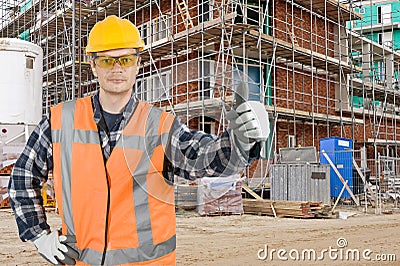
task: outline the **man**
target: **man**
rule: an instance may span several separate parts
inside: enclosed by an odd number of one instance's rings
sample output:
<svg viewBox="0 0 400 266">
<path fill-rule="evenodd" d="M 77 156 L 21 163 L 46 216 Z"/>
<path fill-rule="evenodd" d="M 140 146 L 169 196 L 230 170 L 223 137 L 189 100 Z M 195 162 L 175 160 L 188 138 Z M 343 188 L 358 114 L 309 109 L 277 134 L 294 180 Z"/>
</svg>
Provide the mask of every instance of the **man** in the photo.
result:
<svg viewBox="0 0 400 266">
<path fill-rule="evenodd" d="M 54 264 L 74 264 L 78 262 L 97 265 L 142 264 L 175 265 L 176 230 L 171 165 L 175 174 L 190 179 L 206 176 L 227 176 L 241 171 L 253 160 L 258 158 L 260 144 L 268 137 L 262 133 L 260 123 L 252 105 L 244 103 L 237 110 L 230 113 L 230 129 L 218 137 L 190 130 L 174 116 L 135 98 L 133 90 L 140 63 L 139 53 L 143 50 L 144 44 L 137 29 L 130 21 L 113 16 L 109 16 L 95 25 L 90 33 L 86 51 L 92 57 L 91 66 L 100 86 L 99 91 L 93 96 L 59 104 L 51 109 L 50 116 L 43 119 L 31 135 L 23 152 L 15 164 L 9 185 L 10 200 L 18 225 L 20 237 L 23 241 L 31 240 L 44 258 Z M 62 222 L 62 230 L 51 232 L 44 212 L 40 190 L 42 182 L 46 181 L 49 170 L 53 170 L 56 197 Z"/>
</svg>

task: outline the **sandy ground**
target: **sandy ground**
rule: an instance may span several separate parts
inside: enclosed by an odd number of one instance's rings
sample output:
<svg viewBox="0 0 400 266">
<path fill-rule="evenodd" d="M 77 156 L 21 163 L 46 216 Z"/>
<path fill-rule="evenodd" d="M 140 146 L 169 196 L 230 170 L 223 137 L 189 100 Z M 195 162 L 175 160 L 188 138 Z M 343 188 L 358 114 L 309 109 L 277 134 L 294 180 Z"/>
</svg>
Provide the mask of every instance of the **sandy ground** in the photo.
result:
<svg viewBox="0 0 400 266">
<path fill-rule="evenodd" d="M 400 212 L 388 215 L 367 215 L 360 213 L 345 220 L 339 219 L 315 219 L 309 220 L 304 219 L 276 218 L 250 215 L 234 216 L 201 217 L 192 212 L 177 212 L 177 265 L 184 265 L 400 265 Z M 18 239 L 16 225 L 10 209 L 0 209 L 0 265 L 46 265 L 45 261 L 37 253 L 32 243 L 23 243 Z M 48 221 L 52 228 L 57 228 L 61 224 L 55 212 L 49 212 Z M 391 254 L 396 255 L 396 261 L 386 262 L 378 261 L 374 258 L 390 259 Z M 316 253 L 316 261 L 308 258 L 308 254 L 312 254 L 313 249 Z M 346 254 L 349 254 L 350 260 L 346 260 Z M 297 252 L 300 260 L 295 260 Z M 281 250 L 278 257 L 278 251 L 271 252 L 273 250 Z M 357 261 L 358 251 L 361 257 Z M 304 253 L 305 259 L 301 259 Z"/>
</svg>

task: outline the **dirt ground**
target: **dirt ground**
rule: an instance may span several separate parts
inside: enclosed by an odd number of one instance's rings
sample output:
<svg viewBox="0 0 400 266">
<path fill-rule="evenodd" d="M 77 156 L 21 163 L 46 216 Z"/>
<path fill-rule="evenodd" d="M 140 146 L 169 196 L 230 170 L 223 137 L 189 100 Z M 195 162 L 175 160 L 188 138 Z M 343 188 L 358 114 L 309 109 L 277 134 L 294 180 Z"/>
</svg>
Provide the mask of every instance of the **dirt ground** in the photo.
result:
<svg viewBox="0 0 400 266">
<path fill-rule="evenodd" d="M 195 212 L 177 212 L 177 265 L 184 265 L 400 265 L 400 213 L 381 215 L 367 215 L 359 212 L 347 219 L 296 219 L 249 215 L 233 216 L 199 217 Z M 0 265 L 46 265 L 45 261 L 38 254 L 32 243 L 23 243 L 18 239 L 16 224 L 10 209 L 0 209 Z M 48 212 L 48 221 L 52 228 L 58 228 L 61 224 L 55 212 Z M 360 255 L 359 261 L 356 254 Z M 386 260 L 385 262 L 376 259 Z"/>
</svg>

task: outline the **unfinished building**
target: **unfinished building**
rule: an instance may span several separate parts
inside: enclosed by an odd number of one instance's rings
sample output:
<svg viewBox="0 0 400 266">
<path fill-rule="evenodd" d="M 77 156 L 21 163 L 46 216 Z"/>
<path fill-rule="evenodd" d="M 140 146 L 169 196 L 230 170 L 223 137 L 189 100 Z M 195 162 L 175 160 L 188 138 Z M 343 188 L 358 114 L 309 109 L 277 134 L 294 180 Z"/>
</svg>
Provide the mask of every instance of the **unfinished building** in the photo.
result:
<svg viewBox="0 0 400 266">
<path fill-rule="evenodd" d="M 166 0 L 156 1 L 136 0 L 132 1 L 120 0 L 71 1 L 30 0 L 26 1 L 2 1 L 2 17 L 0 23 L 0 37 L 23 38 L 39 45 L 44 49 L 43 96 L 43 113 L 47 114 L 49 107 L 62 101 L 88 95 L 98 88 L 90 69 L 88 56 L 84 53 L 88 34 L 94 24 L 108 15 L 118 15 L 128 19 L 137 25 L 146 44 L 142 57 L 142 67 L 135 90 L 139 98 L 153 103 L 177 114 L 192 128 L 218 134 L 226 127 L 225 112 L 233 106 L 235 88 L 242 79 L 249 84 L 249 99 L 263 102 L 270 113 L 271 136 L 267 143 L 265 158 L 251 167 L 252 176 L 267 176 L 270 163 L 279 161 L 279 149 L 283 147 L 316 146 L 318 151 L 320 138 L 335 136 L 353 139 L 354 149 L 365 148 L 367 157 L 372 163 L 369 167 L 375 172 L 375 159 L 381 154 L 397 157 L 400 137 L 398 99 L 398 74 L 400 66 L 400 56 L 395 45 L 389 46 L 369 38 L 364 34 L 371 32 L 361 28 L 365 12 L 359 12 L 367 4 L 357 1 L 339 2 L 335 0 Z M 381 24 L 388 22 L 381 11 Z M 362 1 L 374 6 L 373 1 Z"/>
</svg>

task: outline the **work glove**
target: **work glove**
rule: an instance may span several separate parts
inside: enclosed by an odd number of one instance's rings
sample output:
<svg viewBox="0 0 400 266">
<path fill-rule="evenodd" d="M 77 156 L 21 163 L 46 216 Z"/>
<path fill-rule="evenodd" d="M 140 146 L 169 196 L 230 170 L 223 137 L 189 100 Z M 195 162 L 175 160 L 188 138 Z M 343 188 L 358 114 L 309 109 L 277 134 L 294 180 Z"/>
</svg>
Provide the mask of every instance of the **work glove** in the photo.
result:
<svg viewBox="0 0 400 266">
<path fill-rule="evenodd" d="M 62 264 L 71 265 L 75 265 L 75 261 L 78 257 L 78 252 L 70 247 L 69 243 L 76 243 L 76 239 L 75 236 L 69 235 L 65 236 L 64 234 L 59 236 L 58 231 L 54 231 L 49 234 L 44 234 L 37 238 L 33 242 L 37 249 L 40 254 L 48 261 L 53 264 L 58 265 L 64 265 Z"/>
<path fill-rule="evenodd" d="M 258 142 L 262 143 L 266 141 L 269 135 L 269 123 L 268 114 L 265 109 L 265 108 L 260 102 L 250 101 L 246 101 L 242 103 L 234 110 L 233 109 L 227 113 L 227 119 L 229 123 L 228 128 L 232 129 L 233 134 L 235 138 L 237 144 L 242 153 L 247 157 L 252 147 Z"/>
</svg>

